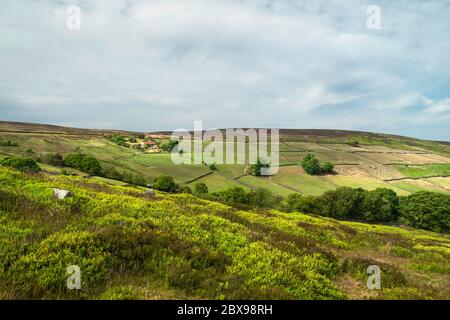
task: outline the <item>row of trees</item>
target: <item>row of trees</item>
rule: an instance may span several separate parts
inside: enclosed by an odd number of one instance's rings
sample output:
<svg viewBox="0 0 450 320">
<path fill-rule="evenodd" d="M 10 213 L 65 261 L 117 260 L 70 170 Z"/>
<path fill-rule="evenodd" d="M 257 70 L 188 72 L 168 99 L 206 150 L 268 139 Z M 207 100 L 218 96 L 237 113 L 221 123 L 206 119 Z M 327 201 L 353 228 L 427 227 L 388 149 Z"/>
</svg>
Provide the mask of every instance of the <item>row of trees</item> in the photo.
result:
<svg viewBox="0 0 450 320">
<path fill-rule="evenodd" d="M 328 174 L 332 173 L 334 169 L 334 165 L 330 162 L 327 161 L 322 164 L 320 162 L 315 156 L 314 154 L 308 153 L 303 159 L 301 163 L 301 165 L 305 171 L 306 172 L 311 175 Z"/>
<path fill-rule="evenodd" d="M 74 168 L 92 175 L 96 175 L 132 184 L 144 186 L 148 183 L 148 179 L 141 176 L 133 175 L 127 172 L 120 173 L 112 166 L 104 168 L 96 158 L 82 154 L 70 154 L 63 158 L 63 155 L 51 153 L 46 155 L 40 160 L 43 162 L 55 166 L 64 166 Z"/>
<path fill-rule="evenodd" d="M 289 195 L 286 201 L 286 206 L 288 211 L 297 211 L 340 219 L 359 220 L 370 222 L 395 222 L 411 226 L 417 228 L 446 233 L 450 233 L 450 195 L 424 191 L 418 192 L 408 196 L 403 197 L 399 197 L 393 190 L 385 188 L 380 188 L 370 191 L 359 188 L 342 187 L 331 191 L 326 192 L 320 196 L 303 196 L 299 194 L 293 194 Z"/>
</svg>

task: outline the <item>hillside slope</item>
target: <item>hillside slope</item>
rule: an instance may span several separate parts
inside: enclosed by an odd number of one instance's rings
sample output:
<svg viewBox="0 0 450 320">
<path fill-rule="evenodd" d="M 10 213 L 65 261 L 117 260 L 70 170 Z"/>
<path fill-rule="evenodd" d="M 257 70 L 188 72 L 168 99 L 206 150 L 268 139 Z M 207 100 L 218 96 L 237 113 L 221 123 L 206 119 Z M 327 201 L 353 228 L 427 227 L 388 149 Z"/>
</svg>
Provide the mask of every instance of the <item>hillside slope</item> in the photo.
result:
<svg viewBox="0 0 450 320">
<path fill-rule="evenodd" d="M 210 191 L 216 191 L 235 186 L 252 189 L 262 186 L 281 196 L 286 196 L 295 192 L 307 195 L 318 195 L 341 186 L 360 187 L 370 190 L 380 187 L 391 188 L 400 195 L 407 195 L 416 191 L 425 190 L 450 194 L 450 146 L 442 143 L 391 135 L 341 130 L 296 130 L 282 129 L 279 147 L 281 167 L 277 175 L 269 178 L 256 177 L 245 174 L 245 165 L 217 165 L 218 170 L 212 171 L 208 166 L 191 164 L 175 165 L 171 160 L 170 153 L 150 154 L 115 144 L 104 136 L 114 133 L 132 137 L 143 133 L 108 130 L 99 130 L 79 129 L 33 124 L 6 122 L 0 122 L 0 158 L 13 155 L 41 159 L 48 153 L 59 153 L 64 156 L 71 153 L 82 153 L 98 158 L 105 168 L 114 168 L 121 174 L 129 174 L 143 177 L 149 181 L 162 174 L 173 176 L 178 184 L 192 186 L 200 181 L 206 183 Z M 313 153 L 319 160 L 332 162 L 335 167 L 335 174 L 318 176 L 307 175 L 299 164 L 307 153 Z M 168 132 L 149 134 L 159 141 L 166 142 L 170 137 Z M 60 172 L 62 168 L 43 166 L 49 171 Z M 1 143 L 12 140 L 17 146 L 9 146 Z"/>
<path fill-rule="evenodd" d="M 0 298 L 16 298 L 165 299 L 189 298 L 236 299 L 341 299 L 349 298 L 420 299 L 450 299 L 450 236 L 398 227 L 338 221 L 296 213 L 287 214 L 275 211 L 241 211 L 218 203 L 207 201 L 185 194 L 170 195 L 159 193 L 154 198 L 146 199 L 138 188 L 112 186 L 90 179 L 42 174 L 28 175 L 0 167 Z M 81 268 L 82 290 L 66 290 L 66 267 L 76 265 Z M 380 266 L 382 273 L 381 291 L 366 289 L 367 268 L 370 264 Z M 52 187 L 70 190 L 75 196 L 60 201 L 53 198 Z"/>
</svg>

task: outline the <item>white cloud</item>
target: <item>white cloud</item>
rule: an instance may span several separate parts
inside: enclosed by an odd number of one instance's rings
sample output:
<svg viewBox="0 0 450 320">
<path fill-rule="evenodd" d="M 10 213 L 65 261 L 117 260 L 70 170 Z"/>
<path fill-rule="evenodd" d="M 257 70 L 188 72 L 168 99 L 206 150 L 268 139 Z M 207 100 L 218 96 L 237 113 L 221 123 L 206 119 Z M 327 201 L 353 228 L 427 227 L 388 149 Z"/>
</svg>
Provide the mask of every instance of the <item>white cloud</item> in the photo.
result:
<svg viewBox="0 0 450 320">
<path fill-rule="evenodd" d="M 450 7 L 441 1 L 379 1 L 382 11 L 382 30 L 372 31 L 366 29 L 366 8 L 372 2 L 364 0 L 339 1 L 315 0 L 290 1 L 234 0 L 171 0 L 133 1 L 129 0 L 47 1 L 29 3 L 7 2 L 0 13 L 0 117 L 4 119 L 58 123 L 72 123 L 78 126 L 97 127 L 101 124 L 124 129 L 152 130 L 191 127 L 194 120 L 200 119 L 209 127 L 318 127 L 373 130 L 439 139 L 450 136 L 445 121 L 449 117 L 448 96 L 450 45 L 446 36 L 450 27 Z M 70 31 L 65 26 L 66 6 L 75 2 L 82 7 L 82 30 Z"/>
</svg>

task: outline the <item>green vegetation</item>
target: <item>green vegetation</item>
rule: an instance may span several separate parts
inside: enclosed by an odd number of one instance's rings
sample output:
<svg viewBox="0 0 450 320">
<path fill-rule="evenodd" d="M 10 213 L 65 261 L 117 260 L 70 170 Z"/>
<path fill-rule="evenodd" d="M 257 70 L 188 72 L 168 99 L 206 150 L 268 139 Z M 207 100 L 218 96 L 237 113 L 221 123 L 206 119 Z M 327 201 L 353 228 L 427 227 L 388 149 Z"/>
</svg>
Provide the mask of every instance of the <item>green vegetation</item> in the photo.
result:
<svg viewBox="0 0 450 320">
<path fill-rule="evenodd" d="M 281 208 L 283 199 L 281 196 L 277 196 L 268 190 L 264 188 L 259 188 L 247 192 L 247 191 L 240 187 L 234 187 L 210 194 L 212 195 L 211 199 L 233 205 L 238 204 L 243 204 L 248 205 L 252 207 L 259 208 Z"/>
<path fill-rule="evenodd" d="M 170 141 L 166 143 L 162 143 L 160 146 L 160 148 L 164 151 L 168 152 L 172 152 L 173 148 L 179 144 L 179 142 L 177 141 Z"/>
<path fill-rule="evenodd" d="M 266 168 L 269 166 L 266 164 L 264 164 L 258 159 L 256 163 L 256 164 L 251 165 L 250 169 L 250 173 L 255 176 L 261 176 L 261 170 L 262 168 Z"/>
<path fill-rule="evenodd" d="M 25 172 L 36 173 L 42 170 L 34 160 L 30 158 L 8 157 L 6 158 L 5 158 L 0 161 L 0 165 L 16 169 Z"/>
<path fill-rule="evenodd" d="M 102 171 L 102 168 L 99 162 L 96 158 L 88 156 L 84 154 L 70 154 L 65 157 L 64 161 L 64 165 L 70 167 L 83 171 L 92 175 L 100 175 Z"/>
<path fill-rule="evenodd" d="M 450 229 L 450 195 L 423 191 L 404 197 L 399 197 L 392 189 L 380 188 L 370 191 L 359 188 L 354 189 L 347 187 L 340 187 L 335 190 L 326 192 L 320 196 L 303 196 L 299 194 L 293 194 L 288 197 L 286 201 L 287 205 L 287 210 L 294 211 L 298 211 L 320 215 L 337 219 L 345 219 L 358 220 L 370 222 L 399 222 L 412 227 L 439 232 L 449 233 Z"/>
<path fill-rule="evenodd" d="M 311 175 L 328 174 L 332 173 L 334 168 L 334 166 L 331 162 L 327 161 L 325 161 L 323 165 L 321 165 L 319 160 L 316 158 L 314 154 L 308 153 L 303 159 L 301 163 L 301 165 L 305 171 L 306 172 Z"/>
<path fill-rule="evenodd" d="M 43 157 L 42 162 L 43 162 L 50 165 L 57 166 L 63 166 L 64 164 L 64 160 L 61 154 L 50 153 L 48 154 L 47 154 Z"/>
<path fill-rule="evenodd" d="M 176 192 L 178 188 L 178 186 L 174 181 L 173 177 L 165 175 L 161 175 L 155 179 L 152 186 L 156 189 L 161 191 L 170 192 Z"/>
<path fill-rule="evenodd" d="M 450 237 L 432 232 L 352 222 L 343 222 L 332 219 L 305 215 L 297 212 L 285 213 L 274 210 L 245 211 L 185 194 L 169 194 L 157 193 L 154 200 L 148 200 L 133 188 L 114 186 L 77 177 L 45 175 L 29 175 L 7 168 L 0 168 L 0 290 L 0 298 L 7 299 L 181 299 L 188 298 L 219 299 L 449 299 Z M 382 290 L 368 290 L 365 285 L 367 278 L 367 267 L 374 264 L 380 266 L 382 273 Z M 66 290 L 67 267 L 71 265 L 78 265 L 82 272 L 82 290 Z M 75 196 L 60 201 L 53 197 L 51 187 L 70 190 Z"/>
<path fill-rule="evenodd" d="M 407 177 L 414 178 L 434 176 L 450 176 L 450 164 L 431 164 L 418 166 L 410 165 L 397 165 L 396 168 L 403 174 Z"/>
<path fill-rule="evenodd" d="M 207 185 L 204 183 L 196 183 L 194 187 L 194 193 L 197 194 L 207 194 L 209 193 Z"/>
<path fill-rule="evenodd" d="M 421 191 L 406 197 L 401 198 L 399 210 L 401 214 L 400 218 L 400 222 L 418 228 L 430 230 L 438 232 L 450 233 L 450 196 L 448 195 L 435 193 L 431 192 Z"/>
<path fill-rule="evenodd" d="M 4 141 L 0 139 L 0 146 L 11 147 L 18 147 L 19 145 L 17 143 L 10 140 Z"/>
</svg>

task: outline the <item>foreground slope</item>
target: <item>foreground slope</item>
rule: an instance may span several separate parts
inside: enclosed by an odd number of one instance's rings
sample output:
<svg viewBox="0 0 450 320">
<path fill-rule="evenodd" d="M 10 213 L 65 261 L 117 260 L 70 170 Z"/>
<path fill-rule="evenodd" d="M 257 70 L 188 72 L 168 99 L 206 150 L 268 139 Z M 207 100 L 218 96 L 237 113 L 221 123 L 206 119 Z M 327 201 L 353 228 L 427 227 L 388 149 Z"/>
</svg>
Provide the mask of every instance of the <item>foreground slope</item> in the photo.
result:
<svg viewBox="0 0 450 320">
<path fill-rule="evenodd" d="M 241 211 L 222 204 L 203 200 L 187 194 L 170 195 L 159 193 L 154 198 L 146 199 L 139 189 L 111 186 L 88 179 L 40 174 L 31 176 L 0 167 L 0 298 L 89 298 L 114 299 L 133 298 L 152 299 L 201 298 L 224 299 L 292 299 L 399 298 L 450 299 L 450 236 L 392 226 L 383 226 L 339 221 L 296 213 L 287 214 L 275 211 Z M 79 265 L 82 275 L 82 290 L 70 291 L 66 289 L 66 268 L 71 265 Z M 368 290 L 366 286 L 368 265 L 378 265 L 382 271 L 382 290 Z M 52 196 L 52 186 L 73 191 L 74 197 L 59 201 Z"/>
</svg>

